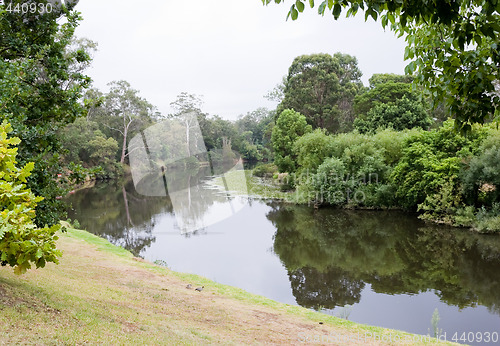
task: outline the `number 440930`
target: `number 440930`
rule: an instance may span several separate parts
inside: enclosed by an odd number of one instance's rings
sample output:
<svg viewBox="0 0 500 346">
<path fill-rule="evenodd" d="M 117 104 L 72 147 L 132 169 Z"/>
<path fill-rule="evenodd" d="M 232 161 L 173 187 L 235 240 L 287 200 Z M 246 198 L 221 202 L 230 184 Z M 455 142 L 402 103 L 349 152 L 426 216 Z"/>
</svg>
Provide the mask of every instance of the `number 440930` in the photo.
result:
<svg viewBox="0 0 500 346">
<path fill-rule="evenodd" d="M 497 343 L 499 340 L 499 332 L 464 332 L 460 333 L 456 331 L 450 341 L 456 342 L 471 343 Z"/>
<path fill-rule="evenodd" d="M 5 12 L 25 14 L 32 13 L 30 14 L 40 13 L 38 14 L 51 13 L 53 10 L 53 5 L 50 3 L 42 3 L 30 2 L 13 4 L 12 2 L 7 2 L 0 0 L 0 5 L 5 5 Z"/>
</svg>

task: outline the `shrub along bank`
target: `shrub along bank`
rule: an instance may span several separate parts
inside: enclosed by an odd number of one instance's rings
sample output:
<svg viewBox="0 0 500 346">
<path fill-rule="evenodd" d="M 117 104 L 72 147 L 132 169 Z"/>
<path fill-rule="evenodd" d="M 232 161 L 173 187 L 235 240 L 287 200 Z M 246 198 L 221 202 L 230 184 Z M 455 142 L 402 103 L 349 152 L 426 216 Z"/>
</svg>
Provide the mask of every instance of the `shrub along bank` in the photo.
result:
<svg viewBox="0 0 500 346">
<path fill-rule="evenodd" d="M 289 157 L 295 161 L 288 166 L 297 168 L 289 171 L 286 183 L 295 187 L 294 203 L 313 203 L 317 206 L 326 205 L 350 208 L 398 208 L 410 211 L 418 211 L 423 219 L 459 226 L 469 227 L 487 233 L 500 232 L 500 132 L 495 125 L 478 126 L 465 136 L 455 132 L 453 120 L 448 120 L 439 128 L 429 131 L 418 129 L 399 131 L 384 129 L 371 134 L 352 132 L 330 136 L 320 129 L 307 133 L 294 140 Z"/>
</svg>

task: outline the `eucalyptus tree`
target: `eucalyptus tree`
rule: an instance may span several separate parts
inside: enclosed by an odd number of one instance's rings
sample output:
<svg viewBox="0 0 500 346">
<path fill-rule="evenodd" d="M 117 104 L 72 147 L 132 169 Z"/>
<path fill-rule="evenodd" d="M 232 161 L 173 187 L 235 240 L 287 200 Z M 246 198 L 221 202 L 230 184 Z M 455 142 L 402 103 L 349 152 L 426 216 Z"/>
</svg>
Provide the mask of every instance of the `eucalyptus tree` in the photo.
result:
<svg viewBox="0 0 500 346">
<path fill-rule="evenodd" d="M 283 92 L 283 98 L 277 109 L 277 115 L 286 109 L 293 109 L 305 116 L 309 124 L 316 128 L 324 128 L 331 132 L 337 132 L 350 129 L 353 119 L 352 105 L 354 97 L 362 89 L 361 73 L 357 66 L 357 59 L 345 54 L 337 53 L 333 55 L 327 54 L 316 54 L 300 56 L 294 59 L 286 77 Z"/>
<path fill-rule="evenodd" d="M 88 119 L 99 123 L 104 134 L 108 136 L 112 136 L 120 145 L 120 153 L 118 159 L 123 164 L 128 155 L 127 148 L 128 139 L 151 124 L 160 117 L 154 106 L 145 99 L 139 95 L 139 91 L 132 88 L 130 84 L 125 80 L 109 82 L 110 89 L 108 93 L 104 94 L 96 90 L 94 90 L 88 94 L 87 103 L 92 106 L 88 114 Z"/>
</svg>

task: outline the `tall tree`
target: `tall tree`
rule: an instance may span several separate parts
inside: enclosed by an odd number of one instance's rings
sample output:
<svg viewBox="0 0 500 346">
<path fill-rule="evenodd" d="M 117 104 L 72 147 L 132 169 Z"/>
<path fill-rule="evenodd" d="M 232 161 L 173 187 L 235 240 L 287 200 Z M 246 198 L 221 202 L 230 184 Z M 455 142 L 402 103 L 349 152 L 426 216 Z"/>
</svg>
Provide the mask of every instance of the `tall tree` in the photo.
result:
<svg viewBox="0 0 500 346">
<path fill-rule="evenodd" d="M 278 114 L 285 109 L 293 109 L 305 116 L 309 124 L 316 128 L 324 128 L 331 132 L 336 132 L 349 129 L 353 119 L 352 104 L 354 97 L 363 86 L 360 80 L 361 74 L 357 66 L 357 60 L 353 57 L 339 53 L 333 55 L 325 54 L 304 55 L 295 58 L 289 69 L 284 88 L 284 97 L 277 110 Z"/>
<path fill-rule="evenodd" d="M 110 91 L 104 95 L 102 105 L 97 103 L 96 107 L 89 112 L 89 118 L 107 128 L 109 132 L 105 134 L 112 136 L 120 145 L 120 162 L 124 163 L 127 156 L 127 140 L 139 131 L 152 123 L 159 115 L 151 104 L 139 95 L 139 91 L 132 88 L 128 82 L 122 80 L 109 83 Z M 103 97 L 97 92 L 93 92 L 91 101 Z"/>
<path fill-rule="evenodd" d="M 403 96 L 411 100 L 416 101 L 420 100 L 422 94 L 412 88 L 413 77 L 394 74 L 374 74 L 369 80 L 369 87 L 361 93 L 357 95 L 354 101 L 354 110 L 357 117 L 364 116 L 376 105 L 381 103 L 386 104 L 403 98 Z"/>
<path fill-rule="evenodd" d="M 379 103 L 369 110 L 365 116 L 357 118 L 354 123 L 355 128 L 362 133 L 374 132 L 378 129 L 385 128 L 391 128 L 397 131 L 419 127 L 423 129 L 428 129 L 432 122 L 421 102 L 408 99 L 405 95 L 403 97 L 392 102 L 384 103 Z"/>
<path fill-rule="evenodd" d="M 192 155 L 191 151 L 192 143 L 197 142 L 200 138 L 190 138 L 194 135 L 202 133 L 200 126 L 200 120 L 205 120 L 206 116 L 201 110 L 203 102 L 200 96 L 194 94 L 190 94 L 186 92 L 183 92 L 177 96 L 176 100 L 170 103 L 171 107 L 177 111 L 172 116 L 178 117 L 183 124 L 185 132 L 186 146 L 186 156 L 188 157 Z M 201 131 L 197 131 L 199 127 Z"/>
<path fill-rule="evenodd" d="M 392 74 L 374 74 L 369 81 L 369 87 L 364 93 L 360 94 L 355 98 L 354 107 L 357 117 L 354 123 L 355 128 L 363 133 L 375 131 L 379 128 L 384 128 L 391 127 L 396 130 L 402 130 L 407 128 L 420 127 L 426 129 L 430 126 L 432 122 L 426 110 L 427 103 L 422 100 L 422 93 L 417 89 L 412 87 L 412 77 Z"/>
<path fill-rule="evenodd" d="M 50 13 L 21 13 L 7 10 L 4 6 L 0 11 L 0 118 L 9 121 L 13 128 L 13 134 L 21 139 L 18 160 L 21 166 L 32 160 L 35 164 L 31 176 L 27 179 L 28 186 L 35 194 L 45 197 L 36 207 L 36 223 L 41 226 L 45 224 L 52 225 L 65 215 L 65 204 L 55 198 L 64 192 L 53 177 L 62 172 L 58 152 L 61 145 L 57 134 L 59 129 L 83 114 L 84 109 L 80 102 L 84 89 L 90 84 L 90 78 L 83 74 L 83 68 L 92 60 L 86 45 L 75 44 L 74 32 L 81 19 L 78 13 L 72 10 L 73 3 Z M 15 0 L 11 2 L 13 8 L 22 1 Z"/>
<path fill-rule="evenodd" d="M 498 0 L 469 0 L 465 1 L 433 0 L 422 2 L 407 0 L 396 1 L 388 0 L 375 1 L 359 0 L 324 0 L 319 3 L 318 13 L 322 15 L 329 10 L 337 20 L 345 9 L 348 16 L 355 15 L 360 9 L 364 11 L 365 19 L 371 16 L 375 21 L 379 18 L 384 28 L 388 26 L 406 39 L 405 59 L 411 60 L 406 69 L 407 74 L 416 73 L 418 82 L 427 89 L 436 105 L 443 101 L 455 119 L 457 127 L 466 133 L 474 123 L 481 123 L 500 115 L 500 91 L 498 84 L 500 77 L 500 8 Z M 290 9 L 288 15 L 294 21 L 305 8 L 305 0 L 296 0 Z M 285 2 L 281 0 L 261 0 L 264 4 Z M 308 0 L 309 5 L 312 9 L 318 2 Z"/>
</svg>

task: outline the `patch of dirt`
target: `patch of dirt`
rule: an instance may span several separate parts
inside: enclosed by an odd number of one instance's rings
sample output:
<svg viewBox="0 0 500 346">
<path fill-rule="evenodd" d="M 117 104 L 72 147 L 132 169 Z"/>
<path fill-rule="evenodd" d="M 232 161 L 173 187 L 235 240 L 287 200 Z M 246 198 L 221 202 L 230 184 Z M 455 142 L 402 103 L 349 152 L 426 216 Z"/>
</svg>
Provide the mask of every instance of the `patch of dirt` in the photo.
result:
<svg viewBox="0 0 500 346">
<path fill-rule="evenodd" d="M 33 296 L 20 296 L 16 291 L 15 293 L 15 288 L 5 283 L 0 283 L 0 309 L 8 307 L 25 307 L 35 311 L 48 313 L 59 314 L 60 311 L 44 304 Z"/>
</svg>

